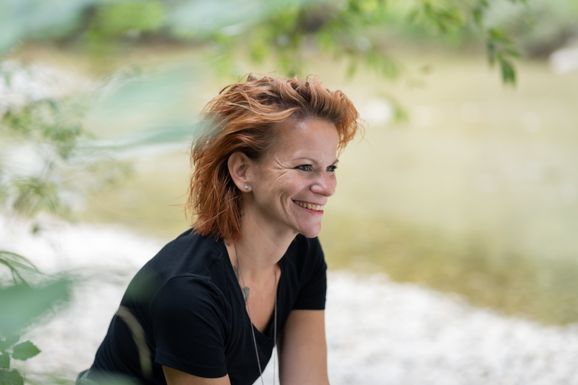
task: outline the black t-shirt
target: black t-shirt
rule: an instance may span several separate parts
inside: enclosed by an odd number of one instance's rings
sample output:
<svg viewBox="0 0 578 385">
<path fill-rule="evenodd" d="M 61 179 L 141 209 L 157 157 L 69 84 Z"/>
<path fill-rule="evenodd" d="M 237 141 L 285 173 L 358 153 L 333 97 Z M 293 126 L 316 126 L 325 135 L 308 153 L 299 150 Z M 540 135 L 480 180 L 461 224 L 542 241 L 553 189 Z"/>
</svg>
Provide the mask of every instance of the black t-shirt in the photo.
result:
<svg viewBox="0 0 578 385">
<path fill-rule="evenodd" d="M 100 374 L 112 373 L 127 376 L 142 384 L 166 385 L 161 365 L 171 367 L 201 377 L 217 378 L 228 374 L 232 385 L 251 385 L 258 378 L 259 373 L 251 330 L 253 326 L 263 369 L 271 357 L 273 346 L 273 319 L 262 333 L 250 323 L 240 288 L 223 240 L 199 235 L 192 231 L 187 231 L 168 244 L 136 274 L 123 297 L 119 310 L 113 317 L 107 333 L 96 354 L 94 362 L 88 373 L 88 379 L 94 379 Z M 291 309 L 321 310 L 325 308 L 326 285 L 326 265 L 318 238 L 310 239 L 298 234 L 280 261 L 281 274 L 277 291 L 278 329 L 280 335 Z"/>
</svg>

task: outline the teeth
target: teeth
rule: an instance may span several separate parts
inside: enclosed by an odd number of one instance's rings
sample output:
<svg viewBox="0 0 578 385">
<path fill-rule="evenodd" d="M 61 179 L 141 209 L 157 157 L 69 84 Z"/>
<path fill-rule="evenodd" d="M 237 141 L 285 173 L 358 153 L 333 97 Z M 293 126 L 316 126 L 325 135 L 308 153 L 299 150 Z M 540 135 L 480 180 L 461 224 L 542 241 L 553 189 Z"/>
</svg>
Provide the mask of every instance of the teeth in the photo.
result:
<svg viewBox="0 0 578 385">
<path fill-rule="evenodd" d="M 319 205 L 305 202 L 299 201 L 294 201 L 296 204 L 300 206 L 311 210 L 320 211 L 323 209 L 323 205 Z"/>
</svg>

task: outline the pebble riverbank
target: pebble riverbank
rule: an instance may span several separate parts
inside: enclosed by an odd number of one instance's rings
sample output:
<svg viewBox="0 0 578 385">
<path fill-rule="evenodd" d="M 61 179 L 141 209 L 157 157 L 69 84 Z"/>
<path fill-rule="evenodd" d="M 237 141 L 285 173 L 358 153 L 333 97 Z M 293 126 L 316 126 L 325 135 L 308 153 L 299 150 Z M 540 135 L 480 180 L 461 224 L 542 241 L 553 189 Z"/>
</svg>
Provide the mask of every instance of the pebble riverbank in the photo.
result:
<svg viewBox="0 0 578 385">
<path fill-rule="evenodd" d="M 522 319 L 505 317 L 490 311 L 469 306 L 458 298 L 413 285 L 395 283 L 380 275 L 360 276 L 345 272 L 331 272 L 329 278 L 327 325 L 329 352 L 329 367 L 332 385 L 578 385 L 578 326 L 548 327 Z M 57 373 L 60 377 L 73 378 L 76 373 L 89 365 L 127 283 L 136 270 L 162 246 L 161 241 L 140 236 L 122 228 L 50 222 L 40 236 L 29 235 L 26 223 L 0 217 L 0 248 L 18 252 L 30 258 L 45 272 L 69 271 L 81 277 L 81 282 L 75 289 L 72 302 L 56 315 L 29 332 L 29 336 L 44 352 L 23 364 L 28 374 Z M 266 383 L 272 383 L 272 373 L 269 367 L 264 376 Z"/>
</svg>

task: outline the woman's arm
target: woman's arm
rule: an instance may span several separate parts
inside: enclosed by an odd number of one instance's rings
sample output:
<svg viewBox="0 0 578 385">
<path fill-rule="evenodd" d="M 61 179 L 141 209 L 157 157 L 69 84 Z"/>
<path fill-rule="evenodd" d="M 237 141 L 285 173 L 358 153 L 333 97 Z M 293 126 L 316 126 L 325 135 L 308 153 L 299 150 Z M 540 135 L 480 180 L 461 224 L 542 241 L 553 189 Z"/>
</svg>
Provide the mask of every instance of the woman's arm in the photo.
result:
<svg viewBox="0 0 578 385">
<path fill-rule="evenodd" d="M 163 371 L 168 385 L 230 385 L 230 381 L 228 376 L 217 378 L 207 378 L 195 376 L 176 369 L 170 368 L 163 365 Z"/>
<path fill-rule="evenodd" d="M 280 381 L 281 385 L 329 385 L 327 367 L 327 350 L 325 332 L 325 312 L 321 310 L 293 310 L 289 316 L 284 329 L 283 336 L 279 349 Z"/>
</svg>

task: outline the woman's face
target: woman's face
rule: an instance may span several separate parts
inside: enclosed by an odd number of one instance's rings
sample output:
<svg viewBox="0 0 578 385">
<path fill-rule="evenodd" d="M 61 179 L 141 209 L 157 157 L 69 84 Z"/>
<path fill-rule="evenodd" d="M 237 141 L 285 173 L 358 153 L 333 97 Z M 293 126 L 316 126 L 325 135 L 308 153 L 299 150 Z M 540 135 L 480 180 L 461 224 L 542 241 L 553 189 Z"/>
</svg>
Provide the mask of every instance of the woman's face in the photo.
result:
<svg viewBox="0 0 578 385">
<path fill-rule="evenodd" d="M 272 146 L 261 159 L 252 165 L 252 195 L 246 202 L 256 219 L 280 236 L 299 233 L 307 237 L 316 237 L 319 233 L 325 205 L 336 189 L 336 177 L 335 172 L 337 160 L 338 134 L 334 124 L 326 120 L 318 118 L 306 118 L 302 120 L 289 120 L 279 126 Z"/>
</svg>

